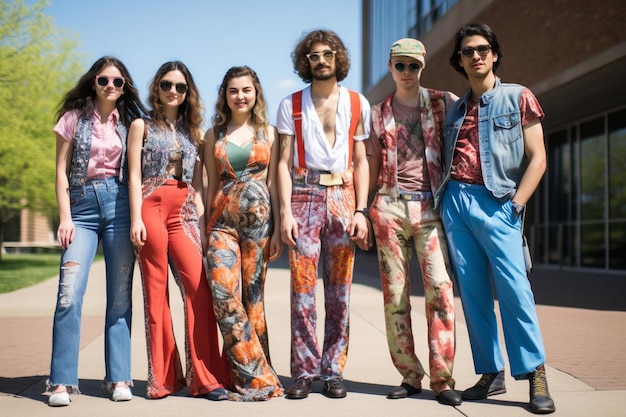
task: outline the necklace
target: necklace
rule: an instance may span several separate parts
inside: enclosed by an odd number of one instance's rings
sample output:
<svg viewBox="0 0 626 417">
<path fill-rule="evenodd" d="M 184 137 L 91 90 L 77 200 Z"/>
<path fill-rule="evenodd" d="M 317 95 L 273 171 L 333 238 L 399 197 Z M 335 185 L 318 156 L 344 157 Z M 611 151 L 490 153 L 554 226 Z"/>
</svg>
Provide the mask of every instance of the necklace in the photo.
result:
<svg viewBox="0 0 626 417">
<path fill-rule="evenodd" d="M 169 142 L 168 151 L 169 152 L 168 157 L 169 160 L 168 167 L 169 168 L 173 167 L 176 161 L 182 160 L 182 143 L 177 134 L 177 130 L 175 126 L 171 122 L 167 122 L 169 128 L 171 132 L 171 138 Z"/>
</svg>

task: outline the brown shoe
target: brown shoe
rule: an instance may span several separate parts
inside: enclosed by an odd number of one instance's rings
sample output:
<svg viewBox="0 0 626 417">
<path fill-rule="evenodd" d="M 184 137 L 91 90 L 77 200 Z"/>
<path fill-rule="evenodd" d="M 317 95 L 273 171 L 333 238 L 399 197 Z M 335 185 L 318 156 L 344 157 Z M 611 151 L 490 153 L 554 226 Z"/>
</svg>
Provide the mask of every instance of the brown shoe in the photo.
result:
<svg viewBox="0 0 626 417">
<path fill-rule="evenodd" d="M 555 411 L 555 405 L 549 394 L 544 365 L 540 365 L 535 371 L 529 374 L 530 396 L 530 407 L 532 413 L 539 414 L 548 414 Z"/>
<path fill-rule="evenodd" d="M 325 381 L 324 386 L 323 392 L 327 397 L 332 398 L 342 398 L 346 397 L 347 393 L 342 380 L 336 378 Z"/>
<path fill-rule="evenodd" d="M 302 399 L 307 398 L 312 389 L 312 380 L 306 377 L 302 377 L 296 379 L 293 385 L 287 390 L 286 397 L 288 399 Z"/>
</svg>

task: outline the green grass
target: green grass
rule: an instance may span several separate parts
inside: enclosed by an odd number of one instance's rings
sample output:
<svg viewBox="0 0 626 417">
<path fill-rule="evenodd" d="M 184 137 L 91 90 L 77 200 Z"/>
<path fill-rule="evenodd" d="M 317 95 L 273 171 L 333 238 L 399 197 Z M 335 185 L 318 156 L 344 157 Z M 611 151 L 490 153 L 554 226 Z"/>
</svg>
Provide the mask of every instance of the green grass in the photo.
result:
<svg viewBox="0 0 626 417">
<path fill-rule="evenodd" d="M 52 253 L 50 254 L 3 254 L 0 264 L 0 293 L 6 293 L 29 286 L 50 278 L 58 276 L 60 259 L 59 253 Z"/>
</svg>

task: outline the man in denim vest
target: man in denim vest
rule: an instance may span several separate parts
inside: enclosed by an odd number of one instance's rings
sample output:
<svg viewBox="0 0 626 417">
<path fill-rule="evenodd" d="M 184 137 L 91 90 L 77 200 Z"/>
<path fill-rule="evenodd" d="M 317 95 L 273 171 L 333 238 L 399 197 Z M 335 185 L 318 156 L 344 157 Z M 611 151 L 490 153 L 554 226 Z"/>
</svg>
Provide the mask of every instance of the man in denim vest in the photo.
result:
<svg viewBox="0 0 626 417">
<path fill-rule="evenodd" d="M 428 324 L 430 386 L 440 404 L 461 405 L 461 397 L 454 389 L 452 374 L 455 351 L 455 325 L 453 285 L 448 273 L 449 263 L 446 239 L 440 216 L 433 206 L 433 192 L 437 190 L 442 181 L 441 141 L 445 111 L 458 97 L 449 92 L 420 87 L 420 77 L 425 64 L 425 47 L 417 39 L 405 38 L 392 43 L 388 66 L 396 86 L 396 91 L 371 109 L 372 129 L 367 145 L 370 170 L 370 195 L 373 199 L 370 214 L 378 252 L 388 345 L 393 364 L 403 377 L 401 385 L 392 389 L 386 398 L 398 399 L 419 393 L 425 372 L 415 353 L 411 316 L 409 264 L 414 250 L 419 258 L 426 302 L 426 317 Z"/>
<path fill-rule="evenodd" d="M 442 218 L 449 241 L 451 260 L 455 269 L 469 333 L 476 374 L 483 374 L 478 383 L 463 393 L 464 400 L 477 400 L 505 392 L 503 355 L 499 341 L 493 294 L 497 293 L 512 377 L 516 379 L 530 379 L 530 411 L 540 414 L 555 412 L 555 407 L 548 390 L 545 372 L 545 353 L 532 291 L 527 276 L 522 245 L 522 228 L 525 205 L 537 187 L 546 169 L 546 156 L 541 121 L 544 114 L 535 96 L 524 86 L 503 83 L 494 75 L 503 55 L 495 34 L 486 24 L 468 24 L 457 32 L 450 64 L 469 80 L 470 89 L 449 111 L 446 118 L 444 138 L 444 181 L 435 198 L 435 203 L 441 203 Z"/>
</svg>

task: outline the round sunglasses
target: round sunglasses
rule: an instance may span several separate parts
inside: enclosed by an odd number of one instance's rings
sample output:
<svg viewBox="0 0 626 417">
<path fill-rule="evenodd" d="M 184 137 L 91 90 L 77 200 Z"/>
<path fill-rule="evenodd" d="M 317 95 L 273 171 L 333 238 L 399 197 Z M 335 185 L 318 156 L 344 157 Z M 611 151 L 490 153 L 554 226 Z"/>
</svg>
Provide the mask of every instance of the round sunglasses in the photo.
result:
<svg viewBox="0 0 626 417">
<path fill-rule="evenodd" d="M 99 86 L 104 87 L 106 87 L 111 81 L 115 88 L 120 88 L 124 85 L 125 81 L 124 79 L 120 77 L 116 77 L 100 75 L 96 77 L 96 81 Z"/>
<path fill-rule="evenodd" d="M 407 64 L 401 62 L 397 62 L 394 66 L 395 70 L 399 72 L 400 73 L 404 72 L 407 67 Z M 410 63 L 409 65 L 408 63 L 408 68 L 411 73 L 416 73 L 420 70 L 420 65 L 416 63 Z"/>
</svg>

